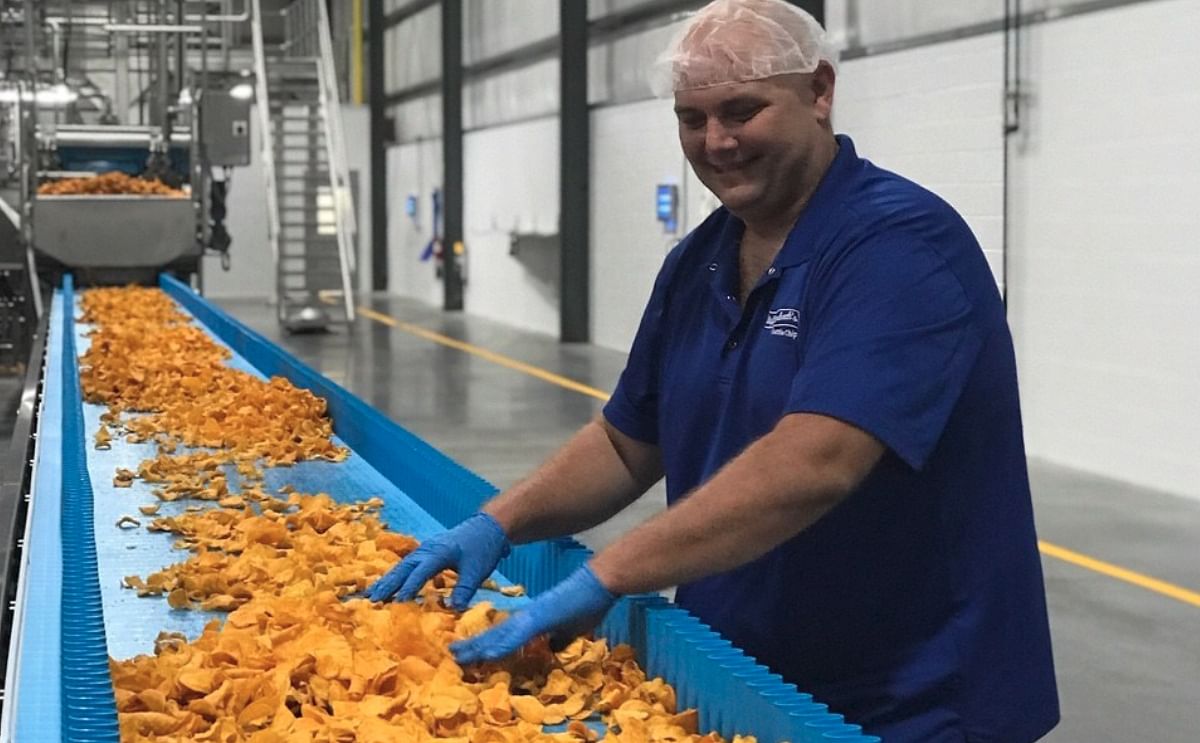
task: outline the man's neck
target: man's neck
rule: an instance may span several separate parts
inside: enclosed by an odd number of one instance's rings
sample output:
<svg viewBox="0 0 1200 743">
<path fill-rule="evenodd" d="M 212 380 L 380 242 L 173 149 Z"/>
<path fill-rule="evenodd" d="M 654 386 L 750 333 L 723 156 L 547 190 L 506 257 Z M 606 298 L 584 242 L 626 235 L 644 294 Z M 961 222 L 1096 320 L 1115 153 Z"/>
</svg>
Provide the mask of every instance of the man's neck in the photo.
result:
<svg viewBox="0 0 1200 743">
<path fill-rule="evenodd" d="M 836 139 L 831 136 L 826 144 L 817 150 L 809 168 L 802 178 L 800 185 L 793 197 L 783 204 L 766 210 L 761 214 L 738 215 L 742 220 L 745 227 L 743 243 L 758 246 L 774 246 L 776 253 L 808 204 L 824 176 L 828 171 L 839 149 Z"/>
</svg>

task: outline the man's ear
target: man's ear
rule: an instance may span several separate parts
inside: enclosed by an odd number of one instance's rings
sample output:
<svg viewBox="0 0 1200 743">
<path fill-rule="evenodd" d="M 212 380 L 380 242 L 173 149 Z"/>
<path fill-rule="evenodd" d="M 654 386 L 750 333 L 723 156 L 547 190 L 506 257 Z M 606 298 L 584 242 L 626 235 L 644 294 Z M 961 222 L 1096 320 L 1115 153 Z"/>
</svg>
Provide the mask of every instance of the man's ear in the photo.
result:
<svg viewBox="0 0 1200 743">
<path fill-rule="evenodd" d="M 825 125 L 830 125 L 833 103 L 836 73 L 831 63 L 822 59 L 811 75 L 810 80 L 810 85 L 814 100 L 814 110 L 819 121 Z"/>
</svg>

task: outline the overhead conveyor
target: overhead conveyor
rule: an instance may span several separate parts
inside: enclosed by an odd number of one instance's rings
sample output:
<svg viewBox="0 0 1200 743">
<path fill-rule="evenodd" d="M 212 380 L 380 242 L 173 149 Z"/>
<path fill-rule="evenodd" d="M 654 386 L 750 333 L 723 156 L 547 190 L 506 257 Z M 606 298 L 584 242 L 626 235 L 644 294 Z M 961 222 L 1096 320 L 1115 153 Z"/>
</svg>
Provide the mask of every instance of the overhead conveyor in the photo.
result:
<svg viewBox="0 0 1200 743">
<path fill-rule="evenodd" d="M 171 609 L 164 597 L 141 597 L 121 585 L 122 576 L 147 574 L 179 559 L 172 535 L 116 527 L 123 515 L 135 514 L 141 482 L 116 490 L 111 475 L 119 467 L 134 469 L 153 452 L 153 445 L 115 440 L 108 451 L 91 446 L 104 407 L 81 402 L 78 359 L 90 341 L 84 327 L 75 322 L 77 297 L 69 276 L 53 297 L 37 413 L 29 508 L 21 549 L 9 552 L 19 575 L 0 735 L 2 741 L 95 741 L 119 739 L 109 658 L 122 659 L 153 652 L 155 637 L 164 630 L 196 638 L 204 624 L 222 613 Z M 228 364 L 262 378 L 280 376 L 326 400 L 337 443 L 350 448 L 343 462 L 307 461 L 288 468 L 264 468 L 264 487 L 277 488 L 285 482 L 307 492 L 325 492 L 341 503 L 378 496 L 384 502 L 379 515 L 393 530 L 423 539 L 473 514 L 495 489 L 377 411 L 249 329 L 175 279 L 163 275 L 159 285 L 214 340 L 234 353 Z M 700 730 L 757 735 L 758 741 L 877 741 L 753 661 L 694 618 L 656 594 L 623 597 L 597 631 L 611 644 L 628 643 L 649 676 L 660 676 L 675 687 L 680 708 L 698 707 Z M 521 583 L 533 596 L 555 585 L 588 559 L 589 551 L 570 538 L 518 546 L 500 565 L 498 584 Z M 483 590 L 481 597 L 504 609 L 518 609 L 526 599 Z M 163 503 L 163 513 L 183 512 L 184 504 Z"/>
</svg>

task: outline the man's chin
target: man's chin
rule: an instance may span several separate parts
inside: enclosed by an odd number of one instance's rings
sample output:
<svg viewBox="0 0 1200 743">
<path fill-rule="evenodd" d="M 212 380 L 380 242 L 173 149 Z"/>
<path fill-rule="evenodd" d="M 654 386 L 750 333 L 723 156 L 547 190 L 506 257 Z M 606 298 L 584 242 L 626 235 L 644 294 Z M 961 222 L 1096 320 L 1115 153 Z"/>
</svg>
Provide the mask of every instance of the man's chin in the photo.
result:
<svg viewBox="0 0 1200 743">
<path fill-rule="evenodd" d="M 756 188 L 748 187 L 735 187 L 727 189 L 722 189 L 714 192 L 720 202 L 730 211 L 736 214 L 751 206 L 760 200 L 761 195 Z"/>
</svg>

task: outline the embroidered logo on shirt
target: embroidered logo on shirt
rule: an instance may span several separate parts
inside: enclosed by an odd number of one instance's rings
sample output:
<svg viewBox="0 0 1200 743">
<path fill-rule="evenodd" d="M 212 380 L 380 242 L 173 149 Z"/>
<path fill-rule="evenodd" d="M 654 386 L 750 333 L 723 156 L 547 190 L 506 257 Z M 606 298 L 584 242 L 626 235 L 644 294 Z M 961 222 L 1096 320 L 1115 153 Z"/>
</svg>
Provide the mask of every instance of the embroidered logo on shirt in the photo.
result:
<svg viewBox="0 0 1200 743">
<path fill-rule="evenodd" d="M 778 308 L 769 311 L 764 328 L 772 335 L 783 336 L 793 339 L 798 338 L 799 322 L 799 310 L 792 308 Z"/>
</svg>

